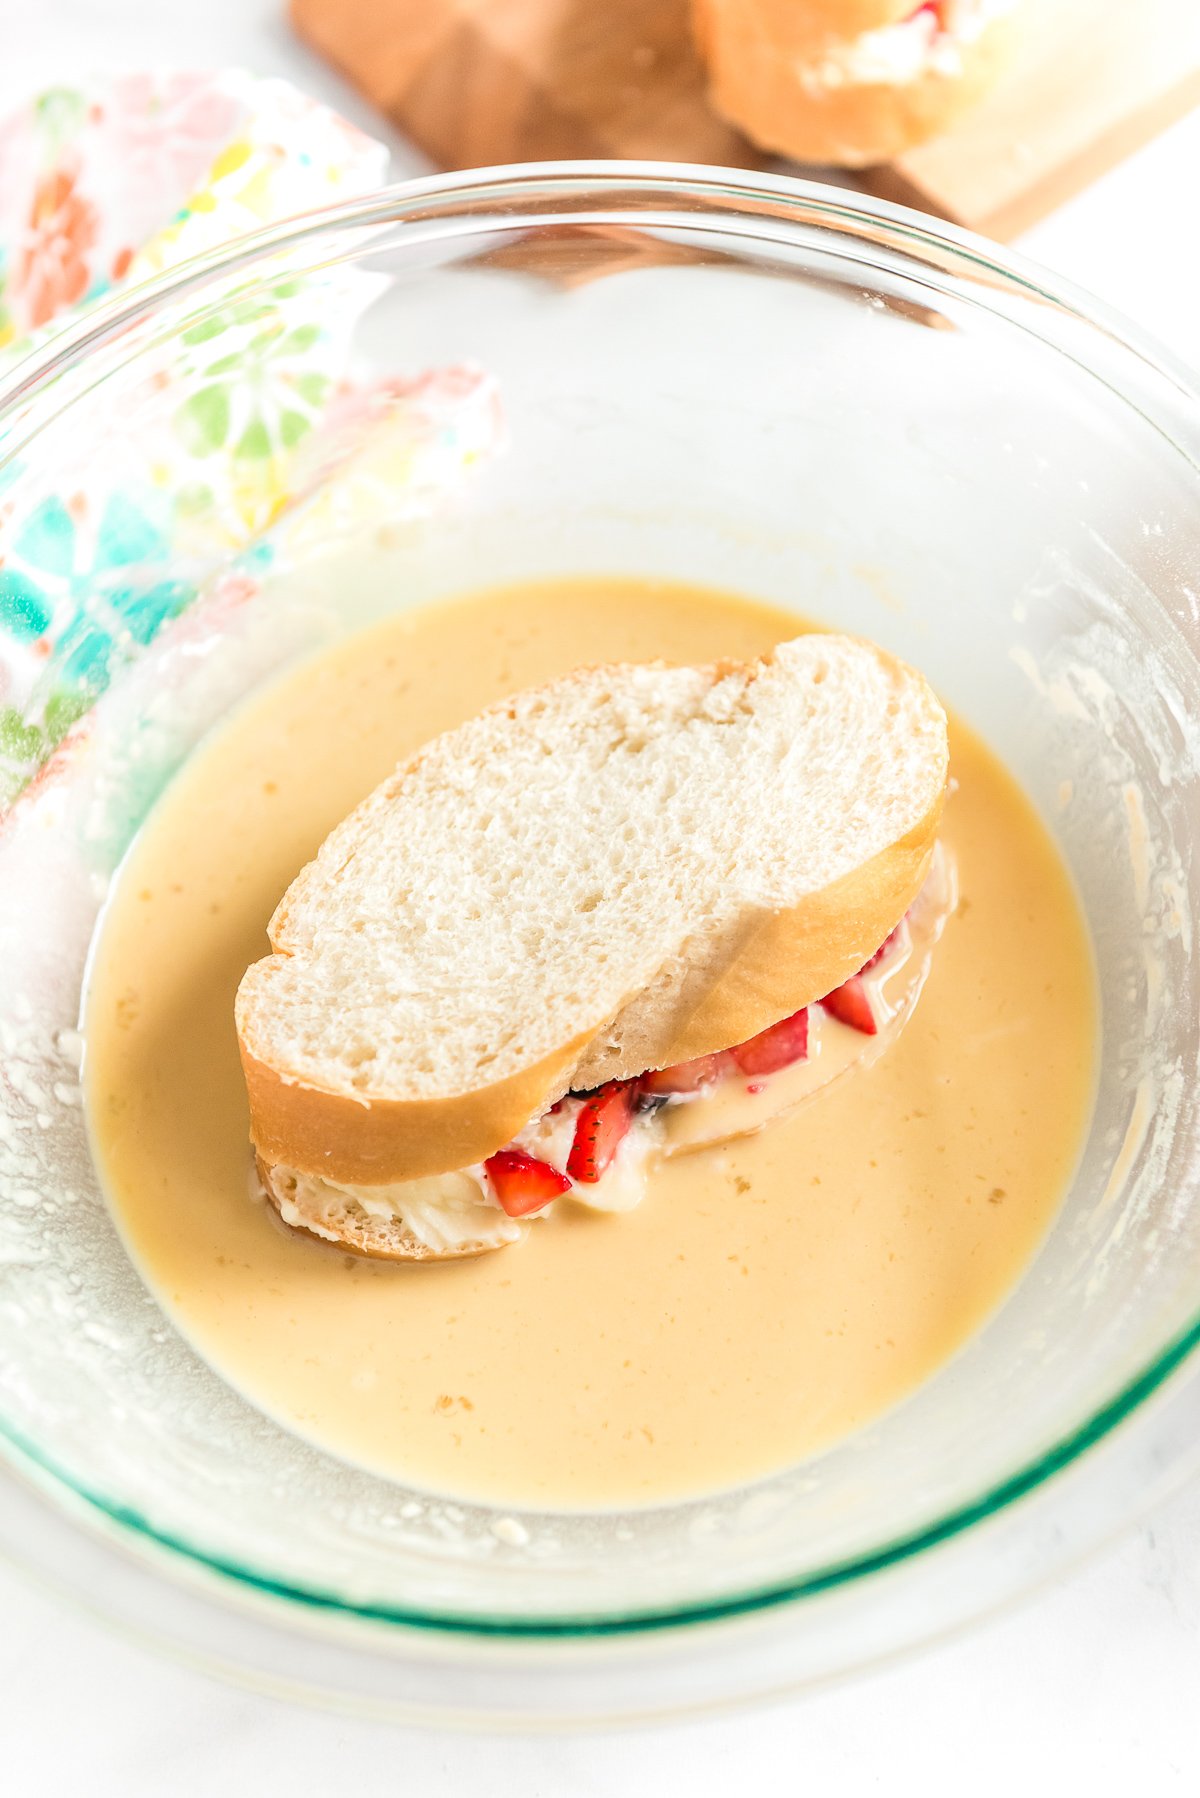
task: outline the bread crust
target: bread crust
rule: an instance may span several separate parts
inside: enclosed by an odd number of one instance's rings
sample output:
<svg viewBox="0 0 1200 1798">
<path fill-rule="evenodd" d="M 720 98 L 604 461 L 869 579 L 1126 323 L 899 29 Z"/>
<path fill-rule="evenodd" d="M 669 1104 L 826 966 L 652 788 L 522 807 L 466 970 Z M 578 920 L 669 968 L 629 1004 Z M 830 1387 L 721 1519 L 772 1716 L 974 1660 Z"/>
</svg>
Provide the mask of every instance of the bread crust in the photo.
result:
<svg viewBox="0 0 1200 1798">
<path fill-rule="evenodd" d="M 944 132 L 992 86 L 1007 62 L 1018 31 L 1014 15 L 1003 15 L 988 23 L 975 40 L 958 45 L 959 68 L 955 73 L 934 69 L 901 82 L 854 82 L 826 87 L 805 83 L 801 72 L 805 63 L 818 63 L 829 42 L 796 43 L 794 31 L 769 36 L 756 30 L 749 17 L 760 9 L 744 0 L 694 0 L 699 35 L 708 61 L 710 98 L 715 108 L 762 147 L 798 160 L 856 168 L 881 163 Z M 837 38 L 842 44 L 857 33 L 844 29 Z"/>
<path fill-rule="evenodd" d="M 423 1100 L 370 1099 L 329 1091 L 288 1075 L 256 1057 L 239 1030 L 239 1045 L 250 1104 L 252 1139 L 262 1163 L 288 1165 L 299 1172 L 350 1185 L 384 1185 L 457 1170 L 484 1160 L 569 1087 L 572 1073 L 590 1033 L 567 1044 L 547 1058 L 494 1085 L 443 1098 Z"/>
</svg>

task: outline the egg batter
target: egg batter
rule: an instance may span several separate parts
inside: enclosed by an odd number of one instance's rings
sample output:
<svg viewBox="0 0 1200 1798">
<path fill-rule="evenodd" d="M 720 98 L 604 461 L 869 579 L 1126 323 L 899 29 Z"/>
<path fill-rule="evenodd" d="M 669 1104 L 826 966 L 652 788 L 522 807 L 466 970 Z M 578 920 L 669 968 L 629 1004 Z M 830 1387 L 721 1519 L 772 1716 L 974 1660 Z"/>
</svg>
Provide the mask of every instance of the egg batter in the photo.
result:
<svg viewBox="0 0 1200 1798">
<path fill-rule="evenodd" d="M 129 1250 L 167 1312 L 210 1363 L 259 1407 L 324 1448 L 378 1472 L 444 1494 L 500 1504 L 576 1508 L 674 1501 L 766 1475 L 826 1448 L 904 1398 L 977 1331 L 1027 1267 L 1063 1196 L 1084 1136 L 1093 1085 L 1096 1027 L 1090 950 L 1071 884 L 1053 843 L 1017 785 L 967 727 L 951 719 L 952 794 L 941 835 L 957 869 L 958 895 L 912 1018 L 889 1048 L 754 1136 L 661 1163 L 636 1211 L 608 1216 L 565 1202 L 518 1244 L 475 1260 L 413 1266 L 374 1263 L 289 1233 L 251 1192 L 248 1116 L 233 1021 L 233 996 L 246 965 L 267 951 L 266 923 L 278 899 L 336 822 L 419 744 L 508 693 L 597 660 L 752 658 L 803 627 L 792 614 L 720 593 L 650 580 L 535 582 L 408 612 L 346 641 L 262 692 L 200 747 L 148 820 L 121 870 L 101 924 L 86 1012 L 86 1096 L 99 1169 Z"/>
</svg>

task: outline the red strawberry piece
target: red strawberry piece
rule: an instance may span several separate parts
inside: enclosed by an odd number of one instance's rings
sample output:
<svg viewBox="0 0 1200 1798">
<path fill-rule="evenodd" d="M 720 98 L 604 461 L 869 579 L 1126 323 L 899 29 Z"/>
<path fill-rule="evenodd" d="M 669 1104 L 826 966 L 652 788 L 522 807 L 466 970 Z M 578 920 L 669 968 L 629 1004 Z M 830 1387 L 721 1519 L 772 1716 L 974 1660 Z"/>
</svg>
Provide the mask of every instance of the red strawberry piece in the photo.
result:
<svg viewBox="0 0 1200 1798">
<path fill-rule="evenodd" d="M 521 1217 L 538 1211 L 570 1189 L 570 1180 L 557 1169 L 519 1149 L 510 1148 L 499 1151 L 485 1161 L 484 1167 L 501 1208 L 511 1217 Z"/>
<path fill-rule="evenodd" d="M 877 1035 L 878 1026 L 867 990 L 860 976 L 856 974 L 820 1001 L 823 1008 L 831 1015 L 840 1021 L 867 1035 Z"/>
<path fill-rule="evenodd" d="M 638 1081 L 610 1081 L 588 1097 L 578 1115 L 573 1143 L 567 1162 L 567 1170 L 572 1179 L 582 1184 L 597 1183 L 613 1159 L 619 1145 L 631 1127 Z"/>
<path fill-rule="evenodd" d="M 718 1079 L 725 1068 L 727 1057 L 724 1052 L 710 1054 L 644 1074 L 639 1082 L 642 1092 L 654 1096 L 665 1096 L 694 1092 Z"/>
<path fill-rule="evenodd" d="M 898 924 L 892 931 L 872 956 L 860 967 L 859 974 L 864 973 L 875 967 L 890 951 L 896 945 L 902 926 Z"/>
<path fill-rule="evenodd" d="M 808 1043 L 808 1009 L 804 1008 L 782 1020 L 729 1051 L 741 1072 L 752 1075 L 768 1074 L 806 1058 Z"/>
</svg>

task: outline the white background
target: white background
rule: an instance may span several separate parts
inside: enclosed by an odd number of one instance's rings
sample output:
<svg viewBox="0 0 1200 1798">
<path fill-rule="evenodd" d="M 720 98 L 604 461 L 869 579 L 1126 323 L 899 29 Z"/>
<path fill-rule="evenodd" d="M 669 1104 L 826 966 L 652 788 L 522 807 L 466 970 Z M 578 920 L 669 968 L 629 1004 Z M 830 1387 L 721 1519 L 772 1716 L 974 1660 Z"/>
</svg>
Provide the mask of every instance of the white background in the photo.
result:
<svg viewBox="0 0 1200 1798">
<path fill-rule="evenodd" d="M 450 1738 L 327 1716 L 227 1689 L 115 1639 L 60 1607 L 0 1564 L 0 1787 L 13 1798 L 157 1798 L 332 1793 L 499 1798 L 628 1798 L 808 1792 L 827 1798 L 873 1793 L 929 1795 L 1136 1791 L 1140 1798 L 1200 1790 L 1200 1491 L 1191 1490 L 1060 1587 L 968 1637 L 848 1687 L 733 1719 L 625 1734 L 568 1739 Z M 419 172 L 422 161 L 292 37 L 282 15 L 283 0 L 0 0 L 0 108 L 39 86 L 97 68 L 165 63 L 206 67 L 235 63 L 289 77 L 392 145 L 396 175 Z M 1199 363 L 1200 113 L 1175 128 L 1028 235 L 1021 247 L 1120 307 L 1193 363 Z"/>
</svg>

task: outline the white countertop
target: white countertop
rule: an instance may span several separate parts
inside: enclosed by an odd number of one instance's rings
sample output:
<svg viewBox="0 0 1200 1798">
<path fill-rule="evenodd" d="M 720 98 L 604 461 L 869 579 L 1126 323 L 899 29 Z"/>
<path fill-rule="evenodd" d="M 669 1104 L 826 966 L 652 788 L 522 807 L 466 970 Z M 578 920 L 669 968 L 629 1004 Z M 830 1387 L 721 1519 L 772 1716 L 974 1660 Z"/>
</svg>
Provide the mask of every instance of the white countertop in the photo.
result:
<svg viewBox="0 0 1200 1798">
<path fill-rule="evenodd" d="M 0 1778 L 10 1798 L 324 1798 L 708 1798 L 766 1798 L 803 1793 L 814 1798 L 1071 1798 L 1078 1792 L 1160 1798 L 1179 1792 L 1193 1798 L 1200 1780 L 1200 1491 L 1192 1491 L 1084 1571 L 1012 1614 L 894 1669 L 815 1696 L 710 1722 L 574 1738 L 456 1737 L 325 1715 L 228 1688 L 129 1645 L 62 1609 L 0 1566 Z"/>
<path fill-rule="evenodd" d="M 208 1798 L 219 1791 L 306 1794 L 486 1794 L 486 1798 L 656 1797 L 688 1787 L 689 1797 L 802 1790 L 845 1798 L 861 1793 L 1000 1794 L 1087 1789 L 1163 1794 L 1200 1789 L 1200 1490 L 1192 1490 L 1057 1588 L 967 1637 L 847 1687 L 737 1718 L 605 1737 L 525 1740 L 435 1736 L 313 1713 L 223 1687 L 112 1637 L 0 1567 L 0 1783 L 12 1797 Z M 95 68 L 160 63 L 209 67 L 232 62 L 287 76 L 393 144 L 397 175 L 419 171 L 422 161 L 289 34 L 281 0 L 0 0 L 0 108 L 41 85 Z M 1121 308 L 1193 363 L 1200 363 L 1195 222 L 1200 148 L 1198 112 L 1026 236 L 1023 248 Z"/>
</svg>

